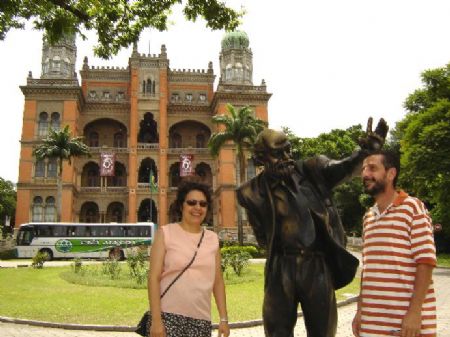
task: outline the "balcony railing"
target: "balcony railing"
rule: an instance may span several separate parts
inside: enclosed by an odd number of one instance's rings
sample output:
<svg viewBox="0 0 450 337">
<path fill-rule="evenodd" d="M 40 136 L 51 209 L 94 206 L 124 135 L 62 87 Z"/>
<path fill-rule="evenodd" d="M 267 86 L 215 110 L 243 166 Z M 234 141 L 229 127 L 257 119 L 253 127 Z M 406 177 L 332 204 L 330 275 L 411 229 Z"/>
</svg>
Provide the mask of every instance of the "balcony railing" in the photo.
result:
<svg viewBox="0 0 450 337">
<path fill-rule="evenodd" d="M 80 187 L 80 192 L 83 193 L 128 193 L 128 187 L 126 186 L 105 186 L 99 187 L 101 186 L 95 187 L 88 187 L 82 186 L 84 187 Z"/>
<path fill-rule="evenodd" d="M 137 149 L 140 150 L 158 149 L 159 149 L 159 143 L 138 143 L 137 145 Z"/>
<path fill-rule="evenodd" d="M 170 148 L 166 151 L 170 154 L 187 154 L 185 153 L 194 154 L 208 154 L 210 153 L 208 148 L 195 148 L 189 147 L 187 148 Z"/>
<path fill-rule="evenodd" d="M 57 178 L 55 177 L 34 177 L 34 183 L 39 184 L 56 184 L 57 182 Z"/>
<path fill-rule="evenodd" d="M 93 153 L 109 152 L 120 153 L 127 153 L 129 152 L 129 148 L 125 147 L 110 147 L 105 146 L 101 147 L 89 147 L 91 155 Z"/>
</svg>

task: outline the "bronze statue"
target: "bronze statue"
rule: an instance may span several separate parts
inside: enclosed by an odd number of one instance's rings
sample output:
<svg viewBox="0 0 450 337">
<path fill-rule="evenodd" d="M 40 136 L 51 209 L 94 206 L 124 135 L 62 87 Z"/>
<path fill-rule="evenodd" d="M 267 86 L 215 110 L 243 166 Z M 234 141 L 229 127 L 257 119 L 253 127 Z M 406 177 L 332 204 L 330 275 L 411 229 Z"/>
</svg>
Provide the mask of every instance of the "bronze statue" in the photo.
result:
<svg viewBox="0 0 450 337">
<path fill-rule="evenodd" d="M 366 136 L 359 140 L 360 149 L 347 158 L 337 161 L 331 160 L 323 155 L 307 160 L 294 161 L 291 156 L 289 141 L 284 133 L 268 129 L 261 132 L 257 138 L 254 150 L 255 159 L 265 166 L 263 172 L 254 178 L 240 186 L 237 192 L 239 203 L 247 210 L 248 218 L 259 245 L 266 248 L 268 256 L 265 268 L 265 284 L 263 310 L 264 329 L 267 337 L 292 337 L 297 317 L 297 306 L 301 305 L 308 337 L 335 337 L 337 322 L 337 312 L 335 291 L 351 282 L 358 268 L 358 260 L 345 249 L 346 239 L 342 223 L 331 199 L 332 188 L 359 173 L 361 164 L 364 158 L 374 151 L 382 147 L 388 130 L 386 123 L 382 118 L 373 133 L 371 117 L 367 126 Z"/>
</svg>

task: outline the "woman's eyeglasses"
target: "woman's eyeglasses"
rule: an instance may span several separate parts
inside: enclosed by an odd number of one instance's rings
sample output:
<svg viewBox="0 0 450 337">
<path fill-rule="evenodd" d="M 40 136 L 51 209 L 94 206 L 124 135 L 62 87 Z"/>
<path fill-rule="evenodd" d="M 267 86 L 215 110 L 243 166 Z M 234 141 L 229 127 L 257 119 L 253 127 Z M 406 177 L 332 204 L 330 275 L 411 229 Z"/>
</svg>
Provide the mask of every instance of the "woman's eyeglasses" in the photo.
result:
<svg viewBox="0 0 450 337">
<path fill-rule="evenodd" d="M 197 200 L 191 199 L 189 200 L 185 200 L 186 203 L 190 206 L 196 206 L 198 203 L 200 207 L 204 208 L 208 206 L 208 202 L 204 200 Z"/>
</svg>

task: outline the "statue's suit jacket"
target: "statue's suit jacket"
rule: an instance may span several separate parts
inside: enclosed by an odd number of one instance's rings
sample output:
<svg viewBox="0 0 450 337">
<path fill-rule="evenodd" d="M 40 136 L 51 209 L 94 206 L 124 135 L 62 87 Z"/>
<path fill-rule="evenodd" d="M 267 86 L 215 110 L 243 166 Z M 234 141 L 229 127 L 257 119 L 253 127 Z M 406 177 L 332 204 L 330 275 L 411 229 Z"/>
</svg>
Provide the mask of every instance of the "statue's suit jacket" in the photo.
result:
<svg viewBox="0 0 450 337">
<path fill-rule="evenodd" d="M 320 156 L 304 161 L 296 161 L 295 170 L 300 179 L 298 184 L 303 196 L 307 199 L 307 204 L 297 198 L 296 204 L 290 206 L 307 213 L 307 217 L 302 217 L 305 222 L 302 226 L 304 230 L 302 236 L 320 236 L 319 240 L 323 241 L 321 245 L 327 265 L 331 272 L 335 289 L 342 288 L 353 280 L 359 263 L 357 259 L 345 249 L 346 239 L 344 229 L 337 211 L 332 202 L 331 195 L 332 188 L 359 172 L 362 161 L 366 156 L 365 152 L 359 151 L 340 161 L 331 160 L 324 156 Z M 273 196 L 268 175 L 264 172 L 240 186 L 237 191 L 238 201 L 247 211 L 249 221 L 259 245 L 267 249 L 268 258 L 266 264 L 265 278 L 267 283 L 272 265 L 273 257 L 277 252 L 279 241 L 274 239 L 277 235 L 279 229 L 276 223 L 276 217 Z"/>
</svg>

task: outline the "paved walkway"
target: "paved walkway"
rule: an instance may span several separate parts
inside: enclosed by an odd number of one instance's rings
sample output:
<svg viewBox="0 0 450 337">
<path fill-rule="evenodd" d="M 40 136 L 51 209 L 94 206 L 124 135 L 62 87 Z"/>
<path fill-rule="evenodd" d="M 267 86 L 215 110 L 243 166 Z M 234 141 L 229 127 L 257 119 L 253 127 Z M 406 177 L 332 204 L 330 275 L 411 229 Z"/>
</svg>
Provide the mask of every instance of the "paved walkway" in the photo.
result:
<svg viewBox="0 0 450 337">
<path fill-rule="evenodd" d="M 135 333 L 129 332 L 99 331 L 67 330 L 66 329 L 50 328 L 0 322 L 0 336 L 5 337 L 104 337 L 138 337 Z M 450 269 L 436 268 L 433 275 L 437 296 L 438 318 L 438 337 L 450 337 Z M 339 321 L 337 337 L 353 337 L 351 330 L 351 324 L 357 305 L 353 303 L 339 308 Z M 264 332 L 262 326 L 239 329 L 232 329 L 231 334 L 232 337 L 264 337 Z M 303 320 L 300 318 L 295 329 L 294 337 L 307 336 L 303 324 Z M 213 336 L 216 335 L 214 331 Z"/>
</svg>

